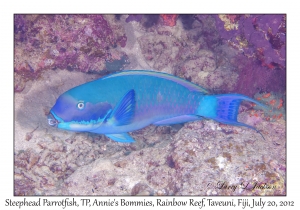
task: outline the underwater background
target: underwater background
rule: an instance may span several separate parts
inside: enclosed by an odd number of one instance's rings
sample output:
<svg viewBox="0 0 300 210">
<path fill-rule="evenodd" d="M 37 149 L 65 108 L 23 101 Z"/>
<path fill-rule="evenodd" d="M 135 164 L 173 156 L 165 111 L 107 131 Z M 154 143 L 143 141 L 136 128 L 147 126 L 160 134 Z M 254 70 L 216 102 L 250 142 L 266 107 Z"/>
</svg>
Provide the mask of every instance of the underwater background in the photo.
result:
<svg viewBox="0 0 300 210">
<path fill-rule="evenodd" d="M 14 175 L 14 195 L 286 195 L 286 123 L 285 118 L 286 96 L 286 15 L 194 15 L 190 14 L 182 15 L 45 15 L 20 15 L 14 15 L 14 90 L 15 94 Z M 102 135 L 68 132 L 50 127 L 47 123 L 47 114 L 60 94 L 75 86 L 124 69 L 147 69 L 168 73 L 185 79 L 206 88 L 215 94 L 224 93 L 242 93 L 270 106 L 269 113 L 265 113 L 249 103 L 242 104 L 238 120 L 255 127 L 264 135 L 265 140 L 256 132 L 247 128 L 224 125 L 211 120 L 206 120 L 171 126 L 150 126 L 131 133 L 137 142 L 133 144 L 125 144 L 114 142 Z"/>
</svg>

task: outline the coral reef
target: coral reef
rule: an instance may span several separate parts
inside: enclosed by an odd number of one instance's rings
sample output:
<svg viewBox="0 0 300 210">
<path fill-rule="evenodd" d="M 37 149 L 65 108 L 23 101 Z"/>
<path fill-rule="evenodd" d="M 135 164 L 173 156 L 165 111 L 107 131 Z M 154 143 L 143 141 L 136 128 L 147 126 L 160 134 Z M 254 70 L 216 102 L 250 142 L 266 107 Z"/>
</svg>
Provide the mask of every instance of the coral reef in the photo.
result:
<svg viewBox="0 0 300 210">
<path fill-rule="evenodd" d="M 177 71 L 177 75 L 182 77 L 195 83 L 197 83 L 206 88 L 212 91 L 219 92 L 229 92 L 233 90 L 237 81 L 238 74 L 230 69 L 231 68 L 221 67 L 217 68 L 216 63 L 215 56 L 213 52 L 206 50 L 199 50 L 195 57 L 187 60 L 181 65 L 179 70 Z"/>
<path fill-rule="evenodd" d="M 272 122 L 266 121 L 260 116 L 255 117 L 255 123 L 252 115 L 252 109 L 246 106 L 242 107 L 239 120 L 256 126 L 264 134 L 265 142 L 258 133 L 250 129 L 220 124 L 212 120 L 195 122 L 172 126 L 149 126 L 130 134 L 138 141 L 133 144 L 125 144 L 114 142 L 103 136 L 85 133 L 75 133 L 58 130 L 48 126 L 44 118 L 56 94 L 70 88 L 74 82 L 68 79 L 72 77 L 79 84 L 95 79 L 93 75 L 76 72 L 65 71 L 58 71 L 54 76 L 50 71 L 45 71 L 37 81 L 16 96 L 16 115 L 15 164 L 15 195 L 285 195 L 286 164 L 285 159 L 285 123 L 282 118 Z M 248 189 L 243 190 L 240 184 L 248 184 Z M 276 189 L 264 189 L 265 184 Z M 237 186 L 236 191 L 228 186 Z M 253 189 L 255 185 L 263 187 Z"/>
<path fill-rule="evenodd" d="M 232 61 L 233 65 L 235 65 L 237 69 L 236 70 L 239 75 L 239 78 L 236 85 L 234 91 L 242 93 L 252 97 L 257 93 L 262 92 L 279 92 L 284 95 L 286 88 L 286 69 L 281 70 L 277 69 L 276 70 L 272 70 L 257 64 L 255 59 L 246 57 L 242 55 L 237 55 Z"/>
<path fill-rule="evenodd" d="M 286 16 L 284 15 L 220 15 L 216 17 L 216 25 L 219 31 L 221 38 L 228 40 L 230 44 L 243 51 L 249 57 L 255 56 L 261 63 L 264 66 L 271 69 L 279 68 L 281 69 L 285 67 L 285 42 L 286 30 L 285 26 Z"/>
<path fill-rule="evenodd" d="M 15 57 L 14 71 L 21 77 L 20 82 L 15 82 L 15 89 L 19 91 L 21 84 L 31 79 L 37 78 L 43 70 L 50 69 L 61 69 L 76 70 L 84 72 L 100 71 L 105 70 L 105 65 L 107 61 L 112 61 L 111 51 L 118 46 L 125 47 L 127 39 L 122 28 L 119 23 L 114 20 L 112 16 L 106 15 L 15 15 L 14 31 L 15 35 Z"/>
<path fill-rule="evenodd" d="M 239 81 L 235 89 L 247 95 L 251 96 L 260 91 L 269 92 L 271 91 L 283 93 L 285 91 L 286 71 L 285 59 L 286 59 L 285 51 L 286 45 L 286 15 L 221 15 L 215 16 L 216 20 L 216 26 L 219 32 L 221 38 L 233 47 L 243 52 L 243 55 L 239 54 L 232 63 L 232 65 L 236 65 L 239 72 Z"/>
<path fill-rule="evenodd" d="M 259 93 L 255 94 L 254 98 L 259 101 L 268 105 L 270 108 L 268 111 L 264 112 L 265 119 L 268 120 L 275 121 L 280 119 L 283 118 L 285 119 L 286 115 L 285 113 L 286 107 L 286 99 L 284 95 L 279 93 L 270 92 L 268 93 Z"/>
<path fill-rule="evenodd" d="M 142 52 L 146 61 L 147 61 L 148 65 L 152 67 L 153 69 L 162 70 L 169 67 L 170 70 L 170 65 L 174 64 L 175 62 L 176 56 L 176 52 L 178 52 L 180 48 L 181 47 L 177 45 L 176 38 L 167 36 L 166 35 L 150 34 L 149 35 L 145 34 L 145 35 L 138 38 L 138 41 L 141 47 Z"/>
<path fill-rule="evenodd" d="M 285 112 L 286 107 L 285 22 L 285 15 L 149 15 L 15 15 L 14 29 L 15 39 L 14 79 L 15 85 L 15 110 L 14 195 L 286 195 L 286 135 Z M 63 131 L 48 126 L 46 116 L 59 95 L 72 87 L 98 78 L 102 75 L 127 68 L 140 69 L 150 69 L 173 74 L 207 88 L 213 94 L 236 92 L 253 97 L 270 107 L 267 112 L 254 107 L 252 103 L 243 103 L 239 111 L 238 120 L 255 127 L 264 136 L 265 140 L 255 131 L 248 128 L 224 125 L 211 120 L 206 120 L 170 126 L 152 126 L 130 133 L 137 142 L 132 144 L 125 144 L 114 142 L 101 135 Z"/>
</svg>

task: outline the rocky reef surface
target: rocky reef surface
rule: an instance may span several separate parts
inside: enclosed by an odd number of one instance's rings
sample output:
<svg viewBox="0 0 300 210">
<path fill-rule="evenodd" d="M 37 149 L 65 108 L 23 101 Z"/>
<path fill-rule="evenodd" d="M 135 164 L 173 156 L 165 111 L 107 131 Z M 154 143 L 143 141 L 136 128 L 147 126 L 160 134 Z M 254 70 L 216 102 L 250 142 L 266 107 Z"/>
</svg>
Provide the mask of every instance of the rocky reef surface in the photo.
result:
<svg viewBox="0 0 300 210">
<path fill-rule="evenodd" d="M 15 109 L 14 171 L 15 195 L 286 195 L 286 166 L 285 77 L 286 73 L 285 60 L 285 15 L 122 15 L 15 15 L 15 61 L 14 65 Z M 60 94 L 73 87 L 123 69 L 151 69 L 176 75 L 206 88 L 215 94 L 236 92 L 245 94 L 271 106 L 270 113 L 266 113 L 247 103 L 243 104 L 240 109 L 239 120 L 257 128 L 263 135 L 265 139 L 251 129 L 220 124 L 211 120 L 206 120 L 171 126 L 149 126 L 130 134 L 137 140 L 132 144 L 125 144 L 114 142 L 101 135 L 63 131 L 48 126 L 46 116 Z"/>
</svg>

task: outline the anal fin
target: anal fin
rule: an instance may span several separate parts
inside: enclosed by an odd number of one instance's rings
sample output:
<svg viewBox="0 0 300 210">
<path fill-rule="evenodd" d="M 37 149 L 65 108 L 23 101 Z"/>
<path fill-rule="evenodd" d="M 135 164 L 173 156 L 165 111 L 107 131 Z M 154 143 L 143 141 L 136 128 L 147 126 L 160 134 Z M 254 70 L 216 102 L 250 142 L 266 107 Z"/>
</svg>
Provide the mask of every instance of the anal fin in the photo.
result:
<svg viewBox="0 0 300 210">
<path fill-rule="evenodd" d="M 107 137 L 117 142 L 126 143 L 131 143 L 136 141 L 128 134 L 126 133 L 121 133 L 119 134 L 105 134 Z"/>
<path fill-rule="evenodd" d="M 199 120 L 203 119 L 199 116 L 195 115 L 182 115 L 178 116 L 170 118 L 163 120 L 158 121 L 152 124 L 157 125 L 168 125 L 177 124 L 193 121 Z"/>
</svg>

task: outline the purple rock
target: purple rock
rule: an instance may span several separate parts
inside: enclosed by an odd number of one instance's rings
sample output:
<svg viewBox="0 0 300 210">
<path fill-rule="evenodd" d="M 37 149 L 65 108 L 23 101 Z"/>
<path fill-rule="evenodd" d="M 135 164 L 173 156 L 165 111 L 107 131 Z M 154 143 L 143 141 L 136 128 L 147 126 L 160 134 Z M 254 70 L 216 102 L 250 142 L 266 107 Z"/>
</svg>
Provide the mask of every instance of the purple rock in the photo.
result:
<svg viewBox="0 0 300 210">
<path fill-rule="evenodd" d="M 270 27 L 272 31 L 272 34 L 276 34 L 281 23 L 282 15 L 262 15 L 258 16 L 256 21 L 258 25 L 259 28 L 267 32 Z"/>
<path fill-rule="evenodd" d="M 142 18 L 142 15 L 138 14 L 137 15 L 135 14 L 131 15 L 129 15 L 126 19 L 126 21 L 127 23 L 133 21 L 140 22 Z"/>
</svg>

